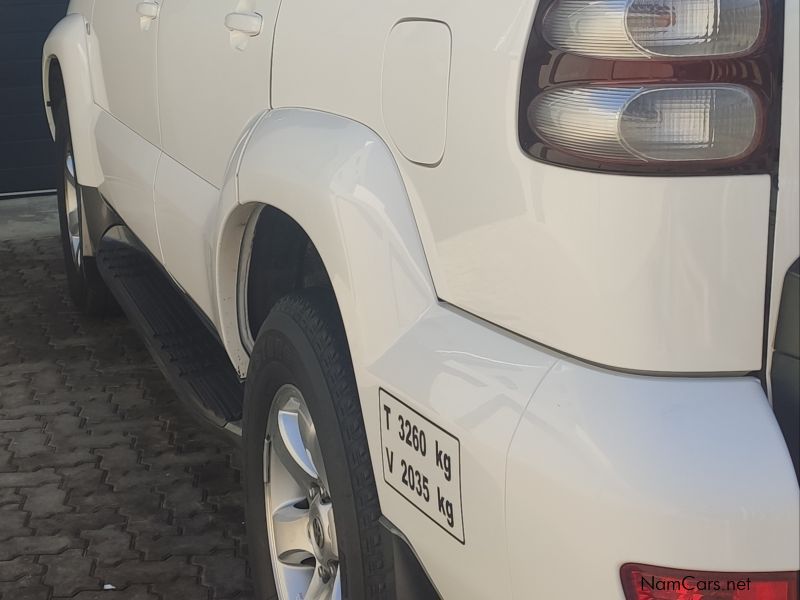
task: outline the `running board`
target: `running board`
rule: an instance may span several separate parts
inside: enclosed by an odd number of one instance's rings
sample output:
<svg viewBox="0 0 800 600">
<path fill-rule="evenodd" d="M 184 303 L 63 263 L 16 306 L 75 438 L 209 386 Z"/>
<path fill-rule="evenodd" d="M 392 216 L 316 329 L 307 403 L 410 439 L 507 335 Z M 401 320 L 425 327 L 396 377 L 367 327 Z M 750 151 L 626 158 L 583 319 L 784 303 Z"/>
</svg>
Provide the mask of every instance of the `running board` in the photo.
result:
<svg viewBox="0 0 800 600">
<path fill-rule="evenodd" d="M 102 238 L 96 253 L 97 266 L 103 278 L 120 305 L 142 337 L 153 358 L 182 399 L 186 401 L 206 419 L 233 434 L 239 433 L 243 402 L 243 386 L 222 345 L 188 298 L 173 283 L 170 277 L 149 253 L 124 226 L 111 227 Z"/>
</svg>

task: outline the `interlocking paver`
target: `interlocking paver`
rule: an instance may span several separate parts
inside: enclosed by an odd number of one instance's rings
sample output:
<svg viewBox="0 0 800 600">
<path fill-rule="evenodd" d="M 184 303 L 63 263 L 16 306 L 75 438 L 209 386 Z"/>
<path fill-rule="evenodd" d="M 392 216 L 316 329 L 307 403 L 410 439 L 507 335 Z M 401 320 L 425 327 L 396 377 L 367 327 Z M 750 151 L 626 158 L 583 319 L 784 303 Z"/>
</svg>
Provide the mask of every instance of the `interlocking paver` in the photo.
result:
<svg viewBox="0 0 800 600">
<path fill-rule="evenodd" d="M 68 550 L 57 556 L 42 557 L 39 562 L 48 567 L 42 582 L 53 589 L 55 595 L 64 596 L 72 596 L 79 591 L 96 589 L 100 587 L 99 580 L 89 575 L 93 566 L 93 559 L 83 556 L 82 550 Z"/>
<path fill-rule="evenodd" d="M 14 419 L 6 419 L 0 420 L 0 432 L 18 432 L 30 429 L 41 429 L 42 425 L 34 416 L 27 416 Z"/>
<path fill-rule="evenodd" d="M 76 466 L 82 463 L 93 463 L 97 461 L 97 456 L 91 454 L 90 450 L 84 449 L 77 449 L 64 452 L 59 452 L 54 448 L 44 448 L 40 451 L 21 458 L 18 458 L 12 462 L 20 471 L 27 471 L 43 467 L 67 467 Z"/>
<path fill-rule="evenodd" d="M 66 496 L 66 491 L 60 488 L 55 484 L 48 484 L 37 487 L 29 488 L 22 488 L 20 491 L 27 497 L 23 505 L 23 510 L 43 516 L 48 516 L 55 513 L 70 512 L 72 509 L 64 504 Z"/>
<path fill-rule="evenodd" d="M 25 525 L 29 515 L 25 512 L 18 509 L 18 505 L 9 504 L 5 505 L 0 508 L 0 540 L 13 537 L 30 535 L 31 529 Z M 24 501 L 24 496 L 19 496 L 20 500 Z"/>
<path fill-rule="evenodd" d="M 74 543 L 72 538 L 64 536 L 32 536 L 27 535 L 12 537 L 0 544 L 0 560 L 9 560 L 18 556 L 36 556 L 58 554 L 66 550 Z"/>
<path fill-rule="evenodd" d="M 0 473 L 16 471 L 17 467 L 12 464 L 13 454 L 9 451 L 3 448 L 0 448 Z"/>
<path fill-rule="evenodd" d="M 77 537 L 83 532 L 101 529 L 107 526 L 124 524 L 126 520 L 124 516 L 119 514 L 115 508 L 106 508 L 94 511 L 67 513 L 44 516 L 32 515 L 29 521 L 29 526 L 36 531 L 38 535 L 53 535 L 60 534 Z"/>
<path fill-rule="evenodd" d="M 87 548 L 87 555 L 96 559 L 101 564 L 115 564 L 125 560 L 139 558 L 139 554 L 131 548 L 133 541 L 133 535 L 127 532 L 122 527 L 108 526 L 98 530 L 82 531 L 82 537 L 89 540 Z"/>
<path fill-rule="evenodd" d="M 0 402 L 0 600 L 245 600 L 253 597 L 243 552 L 245 544 L 238 454 L 227 439 L 199 426 L 152 362 L 145 348 L 125 318 L 89 319 L 76 312 L 69 302 L 56 228 L 47 238 L 26 238 L 12 211 L 23 202 L 47 203 L 41 213 L 55 225 L 54 205 L 48 200 L 26 201 L 0 201 Z M 117 589 L 102 589 L 105 583 Z"/>
<path fill-rule="evenodd" d="M 17 407 L 27 405 L 34 393 L 29 384 L 29 381 L 22 375 L 9 373 L 9 369 L 13 367 L 7 365 L 6 367 L 0 367 L 0 388 L 3 392 L 5 409 L 0 413 L 0 415 L 5 415 L 14 416 L 13 413 Z M 25 412 L 19 413 L 15 416 L 24 416 Z"/>
<path fill-rule="evenodd" d="M 12 407 L 5 409 L 0 409 L 0 417 L 7 418 L 19 418 L 26 415 L 31 416 L 65 414 L 74 413 L 76 409 L 73 405 L 63 402 L 59 402 L 50 405 L 46 404 L 34 404 Z M 3 398 L 2 405 L 6 406 L 5 393 L 0 394 Z"/>
<path fill-rule="evenodd" d="M 143 583 L 170 582 L 179 577 L 198 577 L 200 570 L 198 566 L 189 564 L 186 557 L 179 557 L 175 556 L 164 560 L 156 560 L 146 561 L 142 560 L 124 561 L 114 566 L 99 565 L 94 573 L 101 579 L 114 585 L 120 587 L 133 583 Z"/>
<path fill-rule="evenodd" d="M 103 479 L 106 474 L 103 470 L 99 469 L 96 464 L 86 463 L 70 467 L 62 467 L 57 470 L 64 482 L 64 489 L 72 490 L 70 494 L 79 495 L 99 493 L 106 488 L 102 483 Z"/>
<path fill-rule="evenodd" d="M 40 430 L 42 429 L 34 430 L 29 429 L 22 431 L 13 431 L 5 433 L 5 437 L 11 440 L 8 450 L 16 457 L 20 458 L 30 456 L 40 452 L 47 447 L 47 435 Z"/>
<path fill-rule="evenodd" d="M 33 575 L 41 573 L 44 569 L 44 567 L 35 563 L 35 557 L 26 556 L 22 556 L 9 561 L 0 561 L 0 582 L 11 582 L 16 581 L 26 575 Z"/>
<path fill-rule="evenodd" d="M 0 600 L 50 600 L 51 589 L 46 586 L 32 583 L 33 578 L 27 578 L 24 580 L 7 583 L 0 583 Z"/>
<path fill-rule="evenodd" d="M 136 544 L 136 549 L 144 552 L 145 559 L 162 559 L 177 555 L 199 555 L 210 554 L 225 548 L 234 548 L 233 540 L 227 539 L 217 533 L 205 533 L 207 534 L 163 536 L 156 538 L 141 537 Z"/>
<path fill-rule="evenodd" d="M 199 600 L 208 600 L 211 596 L 211 589 L 200 584 L 196 578 L 181 578 L 170 582 L 157 583 L 152 586 L 153 592 L 162 600 L 184 599 Z M 218 594 L 215 598 L 221 598 Z"/>
<path fill-rule="evenodd" d="M 119 590 L 88 591 L 80 592 L 73 597 L 74 600 L 160 600 L 157 595 L 148 591 L 147 586 L 137 585 L 125 589 Z M 194 598 L 189 596 L 172 596 L 176 600 L 179 598 L 187 600 L 194 600 Z"/>
<path fill-rule="evenodd" d="M 49 469 L 45 468 L 31 472 L 23 472 L 5 473 L 0 476 L 0 488 L 7 488 L 26 487 L 60 481 L 60 476 L 54 473 L 54 469 Z"/>
<path fill-rule="evenodd" d="M 4 488 L 0 488 L 0 506 L 8 504 L 20 504 L 24 499 L 16 490 L 12 489 Z"/>
<path fill-rule="evenodd" d="M 215 590 L 219 597 L 224 598 L 235 596 L 239 590 L 237 585 L 230 583 L 245 577 L 245 565 L 233 555 L 221 553 L 213 556 L 197 557 L 193 558 L 193 564 L 199 565 L 202 569 L 201 582 L 207 586 Z"/>
</svg>

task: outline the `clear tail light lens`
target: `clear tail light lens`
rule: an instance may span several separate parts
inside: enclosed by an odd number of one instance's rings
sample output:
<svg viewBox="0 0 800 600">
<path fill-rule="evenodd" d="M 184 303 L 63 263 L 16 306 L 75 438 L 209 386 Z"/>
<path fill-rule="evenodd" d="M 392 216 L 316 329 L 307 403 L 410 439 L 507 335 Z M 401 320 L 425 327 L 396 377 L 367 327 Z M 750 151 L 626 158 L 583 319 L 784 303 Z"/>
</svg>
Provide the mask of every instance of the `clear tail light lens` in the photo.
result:
<svg viewBox="0 0 800 600">
<path fill-rule="evenodd" d="M 763 27 L 761 0 L 635 0 L 629 5 L 626 16 L 626 31 L 632 42 L 646 54 L 653 57 L 717 57 L 743 54 L 754 48 L 759 41 Z"/>
<path fill-rule="evenodd" d="M 629 173 L 687 175 L 725 173 L 777 173 L 779 145 L 784 0 L 540 0 L 523 66 L 519 110 L 519 140 L 524 151 L 538 161 L 587 170 Z"/>
<path fill-rule="evenodd" d="M 580 55 L 612 59 L 654 59 L 718 57 L 737 55 L 751 51 L 760 40 L 763 27 L 762 0 L 558 0 L 550 6 L 543 19 L 543 37 L 554 47 Z"/>
<path fill-rule="evenodd" d="M 626 600 L 798 600 L 798 572 L 745 573 L 692 571 L 665 568 L 647 565 L 627 564 L 621 568 L 621 578 Z"/>
<path fill-rule="evenodd" d="M 735 159 L 745 154 L 757 141 L 760 118 L 757 98 L 746 87 L 733 85 L 692 85 L 664 87 L 644 86 L 604 87 L 594 86 L 555 88 L 536 97 L 529 107 L 528 119 L 540 138 L 567 152 L 599 159 L 625 162 L 690 161 L 718 161 Z"/>
</svg>

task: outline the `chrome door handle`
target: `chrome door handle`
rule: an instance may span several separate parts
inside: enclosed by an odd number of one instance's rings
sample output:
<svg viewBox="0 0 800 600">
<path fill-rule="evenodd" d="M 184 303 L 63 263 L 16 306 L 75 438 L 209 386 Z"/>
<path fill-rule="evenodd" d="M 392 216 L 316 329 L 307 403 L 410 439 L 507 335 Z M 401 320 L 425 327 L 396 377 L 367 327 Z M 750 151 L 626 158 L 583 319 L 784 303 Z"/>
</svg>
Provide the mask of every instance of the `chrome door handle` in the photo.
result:
<svg viewBox="0 0 800 600">
<path fill-rule="evenodd" d="M 227 15 L 225 19 L 225 27 L 232 32 L 236 32 L 244 34 L 251 37 L 259 35 L 263 27 L 263 17 L 257 13 L 249 13 L 235 12 Z"/>
<path fill-rule="evenodd" d="M 138 2 L 136 9 L 140 19 L 140 27 L 143 32 L 149 31 L 153 22 L 159 17 L 160 6 L 157 2 L 151 1 Z"/>
<path fill-rule="evenodd" d="M 155 2 L 149 1 L 145 1 L 137 3 L 137 14 L 144 19 L 148 19 L 153 20 L 157 18 L 159 14 L 160 8 L 159 4 Z"/>
</svg>

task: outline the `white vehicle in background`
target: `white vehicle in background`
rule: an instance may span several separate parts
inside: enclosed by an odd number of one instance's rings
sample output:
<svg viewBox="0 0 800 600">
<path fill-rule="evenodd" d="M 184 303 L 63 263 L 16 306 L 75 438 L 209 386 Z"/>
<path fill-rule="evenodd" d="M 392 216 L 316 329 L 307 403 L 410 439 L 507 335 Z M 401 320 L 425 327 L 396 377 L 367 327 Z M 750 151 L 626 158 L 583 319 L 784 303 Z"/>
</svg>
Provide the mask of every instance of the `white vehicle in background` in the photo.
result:
<svg viewBox="0 0 800 600">
<path fill-rule="evenodd" d="M 501 0 L 478 2 L 339 0 L 74 0 L 43 48 L 45 101 L 65 168 L 58 195 L 71 296 L 88 313 L 101 314 L 122 305 L 181 395 L 217 426 L 242 436 L 249 558 L 260 599 L 659 599 L 796 600 L 800 554 L 797 466 L 800 213 L 798 194 L 798 2 L 778 0 Z"/>
</svg>

